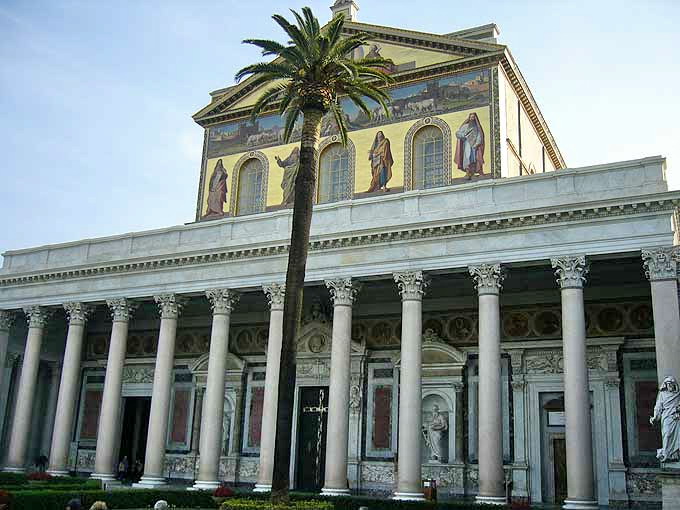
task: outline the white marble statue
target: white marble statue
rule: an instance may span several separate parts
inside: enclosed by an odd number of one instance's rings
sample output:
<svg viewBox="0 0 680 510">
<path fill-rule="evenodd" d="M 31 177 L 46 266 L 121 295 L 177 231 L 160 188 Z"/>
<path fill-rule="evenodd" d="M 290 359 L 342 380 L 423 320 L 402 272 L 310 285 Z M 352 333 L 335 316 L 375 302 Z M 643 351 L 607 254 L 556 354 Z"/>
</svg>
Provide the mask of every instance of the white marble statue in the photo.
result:
<svg viewBox="0 0 680 510">
<path fill-rule="evenodd" d="M 663 463 L 680 462 L 680 388 L 675 377 L 667 376 L 664 380 L 659 390 L 654 411 L 654 415 L 649 419 L 652 425 L 657 422 L 661 422 L 662 438 L 662 448 L 657 451 L 657 458 Z"/>
<path fill-rule="evenodd" d="M 423 427 L 423 434 L 426 444 L 430 450 L 430 460 L 433 462 L 444 462 L 444 451 L 447 439 L 448 423 L 446 416 L 439 409 L 439 405 L 434 405 L 432 412 L 432 420 Z"/>
</svg>

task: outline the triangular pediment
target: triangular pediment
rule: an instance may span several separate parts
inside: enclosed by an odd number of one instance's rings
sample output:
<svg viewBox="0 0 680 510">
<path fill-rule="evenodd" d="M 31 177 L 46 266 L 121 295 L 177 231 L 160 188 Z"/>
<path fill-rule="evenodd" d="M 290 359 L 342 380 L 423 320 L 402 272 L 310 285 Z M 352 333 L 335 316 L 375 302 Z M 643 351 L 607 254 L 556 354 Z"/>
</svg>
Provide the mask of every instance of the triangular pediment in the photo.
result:
<svg viewBox="0 0 680 510">
<path fill-rule="evenodd" d="M 461 38 L 419 32 L 354 22 L 346 22 L 345 31 L 347 35 L 363 32 L 369 35 L 369 43 L 358 51 L 357 57 L 377 54 L 394 62 L 393 66 L 389 71 L 399 82 L 399 77 L 407 78 L 411 73 L 425 69 L 431 69 L 454 62 L 470 61 L 471 65 L 478 59 L 495 53 L 502 54 L 505 50 L 505 46 L 486 42 L 472 41 Z M 212 123 L 212 119 L 218 119 L 231 111 L 246 110 L 253 105 L 263 90 L 272 84 L 268 84 L 255 88 L 251 86 L 252 79 L 248 79 L 235 86 L 226 88 L 213 96 L 212 102 L 194 115 L 194 119 L 202 125 Z"/>
</svg>

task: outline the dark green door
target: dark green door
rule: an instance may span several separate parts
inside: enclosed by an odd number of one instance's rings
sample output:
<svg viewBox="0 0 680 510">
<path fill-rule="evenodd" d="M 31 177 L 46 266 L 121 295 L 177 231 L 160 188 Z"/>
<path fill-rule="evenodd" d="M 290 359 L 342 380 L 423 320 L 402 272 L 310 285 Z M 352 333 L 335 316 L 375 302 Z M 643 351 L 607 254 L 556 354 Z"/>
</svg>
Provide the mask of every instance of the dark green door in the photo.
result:
<svg viewBox="0 0 680 510">
<path fill-rule="evenodd" d="M 298 440 L 297 457 L 297 489 L 305 491 L 318 491 L 323 488 L 325 469 L 325 455 L 328 403 L 328 387 L 323 387 L 300 387 Z"/>
</svg>

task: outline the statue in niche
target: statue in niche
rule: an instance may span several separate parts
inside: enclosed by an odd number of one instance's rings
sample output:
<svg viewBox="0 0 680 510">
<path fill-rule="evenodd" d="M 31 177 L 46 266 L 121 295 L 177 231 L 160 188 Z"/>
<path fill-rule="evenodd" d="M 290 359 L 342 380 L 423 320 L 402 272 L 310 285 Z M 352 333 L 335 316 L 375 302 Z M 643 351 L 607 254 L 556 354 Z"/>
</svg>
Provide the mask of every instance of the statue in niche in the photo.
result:
<svg viewBox="0 0 680 510">
<path fill-rule="evenodd" d="M 284 169 L 283 179 L 282 177 L 281 187 L 283 191 L 283 196 L 282 205 L 292 205 L 294 201 L 295 191 L 295 183 L 298 172 L 300 159 L 300 149 L 296 146 L 285 160 L 283 160 L 278 156 L 275 157 L 278 166 Z"/>
<path fill-rule="evenodd" d="M 440 463 L 445 461 L 444 456 L 445 447 L 448 436 L 448 421 L 445 415 L 440 410 L 438 405 L 434 405 L 432 409 L 432 420 L 423 425 L 422 433 L 426 444 L 430 451 L 430 461 L 436 463 Z"/>
<path fill-rule="evenodd" d="M 656 422 L 660 422 L 662 434 L 662 448 L 657 450 L 657 458 L 663 463 L 680 462 L 680 388 L 675 377 L 667 376 L 664 380 L 659 390 L 654 410 L 654 414 L 650 419 L 650 424 L 654 425 Z"/>
<path fill-rule="evenodd" d="M 227 190 L 228 190 L 227 184 L 228 174 L 223 165 L 222 159 L 219 159 L 210 178 L 207 205 L 207 211 L 203 218 L 212 217 L 220 217 L 224 215 L 224 211 L 223 208 L 226 201 Z"/>
<path fill-rule="evenodd" d="M 476 113 L 471 113 L 466 120 L 455 133 L 457 141 L 454 159 L 458 169 L 464 171 L 469 181 L 475 174 L 479 175 L 483 175 L 485 141 L 485 136 L 482 126 Z"/>
</svg>

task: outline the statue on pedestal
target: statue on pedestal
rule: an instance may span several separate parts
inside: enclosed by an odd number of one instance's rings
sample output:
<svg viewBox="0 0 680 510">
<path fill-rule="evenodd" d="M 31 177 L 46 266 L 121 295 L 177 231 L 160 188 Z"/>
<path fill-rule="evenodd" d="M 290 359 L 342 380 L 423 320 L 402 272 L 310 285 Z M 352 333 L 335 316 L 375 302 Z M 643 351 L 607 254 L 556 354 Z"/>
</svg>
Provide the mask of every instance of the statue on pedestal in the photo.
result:
<svg viewBox="0 0 680 510">
<path fill-rule="evenodd" d="M 657 458 L 663 463 L 667 463 L 680 462 L 680 388 L 675 377 L 669 376 L 664 379 L 659 391 L 654 410 L 654 414 L 650 419 L 650 424 L 661 423 L 662 435 L 662 448 L 657 451 Z"/>
<path fill-rule="evenodd" d="M 445 462 L 444 454 L 447 437 L 448 423 L 446 416 L 440 412 L 438 405 L 434 405 L 432 412 L 432 420 L 427 424 L 423 426 L 423 435 L 426 444 L 430 450 L 430 461 L 436 463 Z"/>
</svg>

